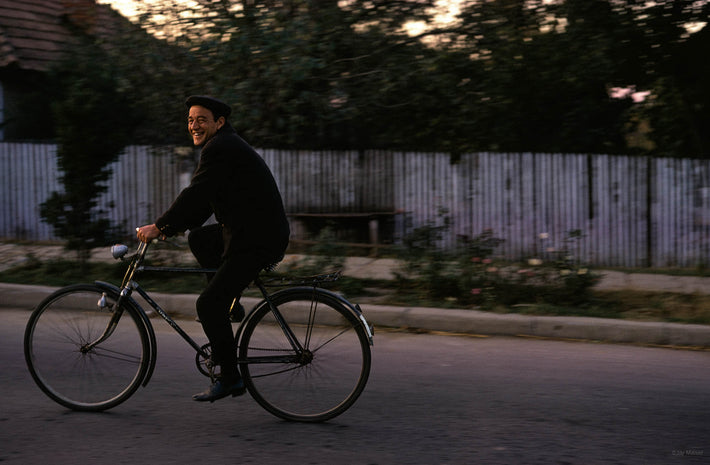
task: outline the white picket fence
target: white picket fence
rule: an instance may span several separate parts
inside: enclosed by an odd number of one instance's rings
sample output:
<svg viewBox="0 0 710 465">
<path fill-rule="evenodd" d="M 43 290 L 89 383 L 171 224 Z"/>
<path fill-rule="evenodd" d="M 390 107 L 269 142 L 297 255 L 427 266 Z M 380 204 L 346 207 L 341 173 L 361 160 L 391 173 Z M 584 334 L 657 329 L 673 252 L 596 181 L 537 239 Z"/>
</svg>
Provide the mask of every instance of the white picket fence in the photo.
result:
<svg viewBox="0 0 710 465">
<path fill-rule="evenodd" d="M 451 227 L 440 244 L 445 248 L 454 245 L 460 237 L 473 237 L 488 229 L 505 241 L 496 251 L 502 257 L 512 259 L 539 256 L 560 248 L 569 232 L 578 230 L 585 236 L 572 249 L 574 256 L 595 266 L 656 267 L 696 267 L 710 264 L 710 160 L 567 154 L 499 153 L 468 153 L 452 164 L 447 154 L 374 151 L 347 151 L 329 152 L 262 150 L 263 157 L 273 170 L 289 213 L 334 213 L 399 212 L 385 240 L 396 242 L 414 227 L 441 223 L 444 215 L 450 217 Z M 112 168 L 114 173 L 102 202 L 109 209 L 112 222 L 125 224 L 127 234 L 137 225 L 151 221 L 166 208 L 188 180 L 194 165 L 175 155 L 176 149 L 130 146 Z M 57 188 L 56 146 L 48 144 L 0 143 L 1 202 L 0 207 L 0 237 L 36 241 L 55 240 L 52 229 L 39 218 L 39 205 Z"/>
</svg>

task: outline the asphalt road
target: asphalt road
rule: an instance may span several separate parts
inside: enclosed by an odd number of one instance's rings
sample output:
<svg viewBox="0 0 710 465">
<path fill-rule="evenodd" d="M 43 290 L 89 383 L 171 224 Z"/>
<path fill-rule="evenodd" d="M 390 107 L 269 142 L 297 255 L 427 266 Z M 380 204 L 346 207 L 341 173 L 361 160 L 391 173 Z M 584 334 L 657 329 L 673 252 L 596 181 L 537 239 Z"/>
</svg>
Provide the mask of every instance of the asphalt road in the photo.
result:
<svg viewBox="0 0 710 465">
<path fill-rule="evenodd" d="M 0 310 L 0 387 L 0 463 L 30 464 L 306 464 L 671 464 L 710 463 L 710 352 L 520 338 L 455 336 L 376 332 L 371 377 L 364 394 L 348 412 L 326 424 L 308 425 L 283 422 L 261 409 L 248 395 L 207 405 L 191 401 L 191 395 L 205 387 L 206 378 L 197 373 L 190 348 L 162 321 L 154 321 L 158 335 L 158 366 L 150 384 L 117 408 L 101 414 L 71 412 L 51 402 L 34 384 L 25 367 L 21 342 L 28 311 Z M 200 335 L 198 324 L 184 320 L 185 329 Z"/>
</svg>

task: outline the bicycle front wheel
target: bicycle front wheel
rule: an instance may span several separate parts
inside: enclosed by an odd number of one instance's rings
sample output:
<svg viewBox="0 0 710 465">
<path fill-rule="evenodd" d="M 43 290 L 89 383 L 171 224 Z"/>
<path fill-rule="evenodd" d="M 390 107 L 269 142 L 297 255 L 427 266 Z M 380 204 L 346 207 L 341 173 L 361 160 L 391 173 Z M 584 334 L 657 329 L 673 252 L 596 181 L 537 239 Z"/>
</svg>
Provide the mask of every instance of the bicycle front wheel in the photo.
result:
<svg viewBox="0 0 710 465">
<path fill-rule="evenodd" d="M 240 366 L 245 383 L 251 395 L 263 408 L 280 418 L 292 421 L 319 422 L 330 419 L 342 413 L 352 405 L 363 391 L 369 375 L 371 362 L 369 339 L 359 319 L 354 315 L 333 295 L 317 289 L 297 288 L 275 293 L 271 298 L 281 318 L 281 322 L 266 302 L 260 306 L 246 322 L 239 346 Z M 297 339 L 300 350 L 294 348 L 289 336 Z"/>
<path fill-rule="evenodd" d="M 102 411 L 118 405 L 133 394 L 144 378 L 149 366 L 149 336 L 140 315 L 130 306 L 116 307 L 117 295 L 105 291 L 98 286 L 87 284 L 80 284 L 61 289 L 46 298 L 32 314 L 26 328 L 24 342 L 25 358 L 32 377 L 43 392 L 56 402 L 73 410 L 88 411 Z M 109 329 L 114 324 L 113 332 Z"/>
</svg>

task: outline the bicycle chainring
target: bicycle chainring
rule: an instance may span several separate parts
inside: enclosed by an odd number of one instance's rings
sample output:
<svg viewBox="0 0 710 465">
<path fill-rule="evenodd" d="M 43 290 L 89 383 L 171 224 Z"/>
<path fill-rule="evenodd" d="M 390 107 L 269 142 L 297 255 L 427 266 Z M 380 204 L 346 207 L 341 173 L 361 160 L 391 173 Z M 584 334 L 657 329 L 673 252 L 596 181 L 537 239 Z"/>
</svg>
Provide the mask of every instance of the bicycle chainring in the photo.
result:
<svg viewBox="0 0 710 465">
<path fill-rule="evenodd" d="M 202 356 L 200 352 L 196 352 L 196 364 L 199 372 L 208 377 L 212 379 L 214 378 L 214 365 L 212 361 L 210 356 L 206 357 L 206 358 Z M 206 353 L 211 355 L 211 348 L 209 343 L 201 347 L 202 351 Z"/>
</svg>

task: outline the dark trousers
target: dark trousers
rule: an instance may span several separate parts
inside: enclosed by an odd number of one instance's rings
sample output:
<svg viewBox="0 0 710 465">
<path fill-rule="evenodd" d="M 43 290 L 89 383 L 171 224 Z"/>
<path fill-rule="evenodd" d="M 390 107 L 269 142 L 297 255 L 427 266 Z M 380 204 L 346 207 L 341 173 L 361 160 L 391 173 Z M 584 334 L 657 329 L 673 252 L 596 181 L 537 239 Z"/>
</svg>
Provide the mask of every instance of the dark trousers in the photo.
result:
<svg viewBox="0 0 710 465">
<path fill-rule="evenodd" d="M 213 224 L 191 230 L 188 237 L 189 247 L 202 268 L 215 268 L 217 272 L 207 275 L 208 284 L 197 300 L 196 309 L 204 331 L 211 345 L 212 351 L 212 360 L 221 367 L 222 377 L 238 377 L 236 344 L 229 316 L 229 310 L 234 299 L 240 297 L 242 292 L 266 265 L 272 262 L 264 253 L 260 253 L 247 245 L 232 244 L 226 252 L 224 243 L 229 244 L 231 238 L 226 230 L 219 224 Z"/>
</svg>

